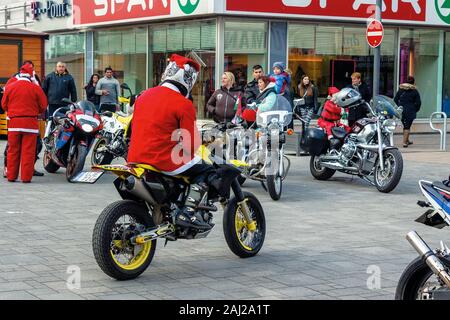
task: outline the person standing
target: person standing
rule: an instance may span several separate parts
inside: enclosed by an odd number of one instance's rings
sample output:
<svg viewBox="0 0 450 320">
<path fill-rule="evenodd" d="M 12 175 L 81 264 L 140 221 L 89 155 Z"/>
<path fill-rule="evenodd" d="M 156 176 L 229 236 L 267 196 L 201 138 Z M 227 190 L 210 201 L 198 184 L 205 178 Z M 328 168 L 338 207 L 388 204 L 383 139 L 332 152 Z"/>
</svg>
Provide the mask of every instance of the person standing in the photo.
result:
<svg viewBox="0 0 450 320">
<path fill-rule="evenodd" d="M 120 85 L 118 80 L 113 77 L 113 70 L 110 66 L 105 69 L 105 76 L 99 80 L 96 86 L 96 94 L 100 96 L 100 112 L 107 111 L 116 112 L 118 107 L 118 101 L 120 93 Z"/>
<path fill-rule="evenodd" d="M 207 109 L 209 114 L 213 116 L 213 118 L 216 123 L 231 122 L 236 114 L 237 109 L 235 109 L 238 100 L 242 94 L 240 88 L 235 86 L 235 78 L 232 72 L 225 72 L 222 76 L 222 87 L 214 92 L 214 93 L 207 103 Z M 243 105 L 245 105 L 245 101 L 243 101 Z"/>
<path fill-rule="evenodd" d="M 8 152 L 7 156 L 8 166 L 7 178 L 9 182 L 15 182 L 18 177 L 20 168 L 20 176 L 23 183 L 27 183 L 31 182 L 33 176 L 36 153 L 36 141 L 39 130 L 38 115 L 44 112 L 47 106 L 47 99 L 42 89 L 33 83 L 31 79 L 33 75 L 33 68 L 31 64 L 26 64 L 21 67 L 19 79 L 7 86 L 2 101 L 2 107 L 8 114 L 9 119 L 8 128 Z"/>
<path fill-rule="evenodd" d="M 244 96 L 246 99 L 247 103 L 254 103 L 260 92 L 258 84 L 258 80 L 264 75 L 263 69 L 261 65 L 256 65 L 254 66 L 253 67 L 253 77 L 254 79 L 248 83 L 247 84 L 244 89 Z"/>
<path fill-rule="evenodd" d="M 47 75 L 43 83 L 42 89 L 47 97 L 48 103 L 47 117 L 48 121 L 45 134 L 44 141 L 47 141 L 52 128 L 52 121 L 54 112 L 59 108 L 68 105 L 61 100 L 66 98 L 73 102 L 77 102 L 77 91 L 74 79 L 69 73 L 64 62 L 58 62 L 55 71 Z"/>
<path fill-rule="evenodd" d="M 401 84 L 397 93 L 394 99 L 395 103 L 399 106 L 403 107 L 402 119 L 403 127 L 403 147 L 407 148 L 408 146 L 413 144 L 413 142 L 409 140 L 411 127 L 421 107 L 421 98 L 419 93 L 415 85 L 415 78 L 408 75 L 406 83 Z"/>
<path fill-rule="evenodd" d="M 99 80 L 100 80 L 100 76 L 97 74 L 93 74 L 91 77 L 89 82 L 85 87 L 86 94 L 87 100 L 93 103 L 97 111 L 99 111 L 100 100 L 100 96 L 96 94 L 96 86 Z"/>
<path fill-rule="evenodd" d="M 308 129 L 313 115 L 317 111 L 318 107 L 318 91 L 316 87 L 312 84 L 309 75 L 303 75 L 300 82 L 298 86 L 298 90 L 300 98 L 300 101 L 295 110 L 297 114 L 300 114 L 301 118 L 306 122 L 303 122 L 304 126 L 303 125 L 304 130 Z"/>
<path fill-rule="evenodd" d="M 369 103 L 372 97 L 369 88 L 366 83 L 362 82 L 361 75 L 359 72 L 356 72 L 351 75 L 352 84 L 346 87 L 352 88 L 358 91 L 361 95 L 364 100 Z M 360 119 L 367 117 L 367 108 L 362 104 L 358 106 L 349 109 L 348 120 L 350 127 L 352 127 L 354 123 Z"/>
</svg>

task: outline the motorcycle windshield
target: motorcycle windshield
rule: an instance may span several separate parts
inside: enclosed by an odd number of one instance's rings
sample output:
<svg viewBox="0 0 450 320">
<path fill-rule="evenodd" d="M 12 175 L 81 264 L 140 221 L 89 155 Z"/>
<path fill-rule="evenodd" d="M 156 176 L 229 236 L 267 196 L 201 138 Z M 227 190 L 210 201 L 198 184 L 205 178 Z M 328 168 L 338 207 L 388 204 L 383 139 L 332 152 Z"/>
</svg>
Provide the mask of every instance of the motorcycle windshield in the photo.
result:
<svg viewBox="0 0 450 320">
<path fill-rule="evenodd" d="M 292 109 L 291 105 L 287 99 L 280 95 L 278 95 L 275 104 L 268 110 L 262 111 L 258 109 L 256 122 L 259 127 L 266 127 L 272 123 L 276 123 L 283 127 L 289 125 L 292 120 Z"/>
<path fill-rule="evenodd" d="M 373 105 L 375 112 L 379 115 L 386 116 L 391 118 L 395 117 L 399 119 L 401 119 L 402 115 L 402 108 L 398 106 L 397 105 L 394 101 L 394 100 L 386 96 L 380 95 L 379 96 L 375 96 L 373 100 Z"/>
<path fill-rule="evenodd" d="M 77 110 L 81 111 L 84 114 L 88 116 L 93 116 L 97 113 L 94 104 L 89 101 L 84 100 L 79 102 L 76 105 Z"/>
</svg>

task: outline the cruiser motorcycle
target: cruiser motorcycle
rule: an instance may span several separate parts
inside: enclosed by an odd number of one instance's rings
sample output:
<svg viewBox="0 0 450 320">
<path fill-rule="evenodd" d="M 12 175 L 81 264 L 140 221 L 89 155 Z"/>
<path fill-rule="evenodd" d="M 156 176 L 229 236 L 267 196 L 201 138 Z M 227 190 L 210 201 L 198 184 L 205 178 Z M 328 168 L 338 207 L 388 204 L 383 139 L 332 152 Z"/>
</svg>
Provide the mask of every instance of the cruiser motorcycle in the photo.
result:
<svg viewBox="0 0 450 320">
<path fill-rule="evenodd" d="M 151 166 L 138 164 L 133 166 L 116 165 L 94 166 L 99 172 L 89 172 L 82 182 L 95 183 L 106 170 L 119 176 L 113 183 L 123 200 L 114 203 L 105 208 L 98 218 L 93 231 L 93 252 L 98 265 L 108 275 L 118 280 L 129 280 L 137 277 L 148 268 L 154 257 L 157 239 L 165 239 L 166 243 L 180 239 L 198 239 L 207 237 L 211 230 L 178 227 L 175 223 L 175 214 L 184 202 L 188 191 L 190 182 L 183 176 L 174 177 L 165 175 Z M 224 211 L 223 218 L 223 230 L 227 244 L 233 253 L 242 258 L 255 256 L 263 246 L 266 229 L 264 211 L 258 199 L 251 193 L 243 192 L 236 178 L 242 173 L 232 164 L 223 164 L 221 159 L 214 159 L 206 148 L 202 147 L 199 155 L 205 161 L 214 165 L 222 178 L 228 194 L 219 194 L 212 186 L 198 207 L 198 212 L 209 225 L 213 227 L 213 213 L 219 209 L 213 203 L 220 202 Z M 230 188 L 235 195 L 231 196 Z"/>
<path fill-rule="evenodd" d="M 92 103 L 84 100 L 73 104 L 68 98 L 61 100 L 69 105 L 58 109 L 53 114 L 53 122 L 54 128 L 51 132 L 48 139 L 45 144 L 45 148 L 43 160 L 44 169 L 49 173 L 55 173 L 61 167 L 66 167 L 66 177 L 69 182 L 74 182 L 77 176 L 82 172 L 90 147 L 95 139 L 96 134 L 102 129 L 102 125 L 100 117 Z"/>
<path fill-rule="evenodd" d="M 352 89 L 344 89 L 349 91 L 355 102 L 347 107 L 351 108 L 363 104 L 369 111 L 371 116 L 357 121 L 348 135 L 344 128 L 336 127 L 332 129 L 333 139 L 329 140 L 324 130 L 319 128 L 308 129 L 302 147 L 311 154 L 310 165 L 310 171 L 313 177 L 318 180 L 329 180 L 337 171 L 358 176 L 376 187 L 380 192 L 388 193 L 395 189 L 401 179 L 403 168 L 403 159 L 400 151 L 393 146 L 392 137 L 402 113 L 401 107 L 397 107 L 393 100 L 384 96 L 377 96 L 372 100 L 373 105 L 363 101 L 359 93 Z"/>
<path fill-rule="evenodd" d="M 407 234 L 407 239 L 420 256 L 411 262 L 404 271 L 399 281 L 396 292 L 395 298 L 398 300 L 450 300 L 450 249 L 441 241 L 441 248 L 433 251 L 419 235 L 414 230 Z M 450 176 L 447 181 L 439 182 L 419 181 L 420 188 L 427 201 L 418 201 L 419 206 L 427 209 L 427 211 L 415 221 L 439 229 L 450 226 Z"/>
<path fill-rule="evenodd" d="M 102 165 L 111 164 L 114 159 L 119 158 L 126 159 L 131 135 L 131 122 L 133 117 L 132 113 L 137 96 L 132 93 L 131 90 L 127 84 L 122 84 L 121 87 L 125 90 L 129 90 L 131 96 L 127 97 L 119 97 L 119 101 L 127 112 L 132 114 L 127 114 L 120 112 L 113 113 L 109 111 L 102 113 L 101 117 L 103 125 L 103 128 L 98 135 L 92 151 L 91 160 L 91 165 Z"/>
</svg>

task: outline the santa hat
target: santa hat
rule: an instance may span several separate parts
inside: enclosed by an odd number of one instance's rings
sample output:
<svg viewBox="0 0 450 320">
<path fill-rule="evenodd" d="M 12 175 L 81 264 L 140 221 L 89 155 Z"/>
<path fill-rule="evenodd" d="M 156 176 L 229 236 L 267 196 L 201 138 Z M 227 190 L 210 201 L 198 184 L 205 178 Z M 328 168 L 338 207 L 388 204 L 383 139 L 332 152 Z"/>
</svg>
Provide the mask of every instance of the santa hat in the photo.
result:
<svg viewBox="0 0 450 320">
<path fill-rule="evenodd" d="M 328 95 L 332 96 L 334 94 L 339 92 L 340 90 L 338 88 L 334 87 L 329 87 L 328 90 Z"/>
<path fill-rule="evenodd" d="M 171 62 L 175 62 L 179 68 L 185 69 L 184 68 L 185 65 L 189 65 L 195 69 L 198 73 L 200 70 L 200 65 L 196 62 L 193 60 L 183 56 L 176 54 L 172 54 L 169 60 Z"/>
<path fill-rule="evenodd" d="M 28 74 L 30 77 L 33 76 L 33 66 L 31 64 L 27 63 L 23 65 L 22 66 L 20 69 L 20 74 Z"/>
</svg>

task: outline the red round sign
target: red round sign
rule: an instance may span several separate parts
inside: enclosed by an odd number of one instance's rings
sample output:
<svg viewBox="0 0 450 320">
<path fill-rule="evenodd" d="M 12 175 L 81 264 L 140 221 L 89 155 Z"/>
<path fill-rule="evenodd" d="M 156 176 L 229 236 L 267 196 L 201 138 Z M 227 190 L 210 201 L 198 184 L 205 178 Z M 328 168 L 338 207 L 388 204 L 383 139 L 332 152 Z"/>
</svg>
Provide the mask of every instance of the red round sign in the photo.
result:
<svg viewBox="0 0 450 320">
<path fill-rule="evenodd" d="M 366 36 L 368 44 L 373 48 L 375 48 L 381 45 L 384 35 L 384 30 L 383 26 L 381 22 L 377 20 L 372 20 L 367 27 Z"/>
</svg>

